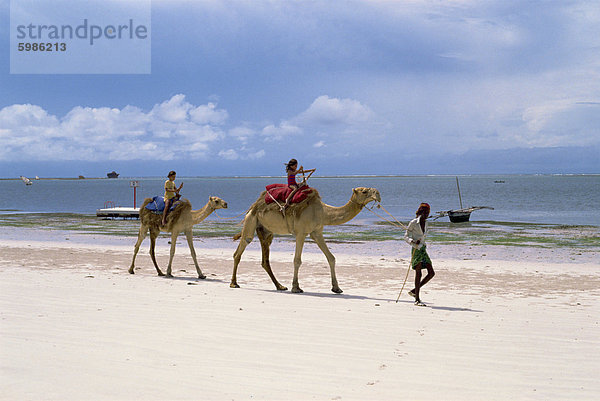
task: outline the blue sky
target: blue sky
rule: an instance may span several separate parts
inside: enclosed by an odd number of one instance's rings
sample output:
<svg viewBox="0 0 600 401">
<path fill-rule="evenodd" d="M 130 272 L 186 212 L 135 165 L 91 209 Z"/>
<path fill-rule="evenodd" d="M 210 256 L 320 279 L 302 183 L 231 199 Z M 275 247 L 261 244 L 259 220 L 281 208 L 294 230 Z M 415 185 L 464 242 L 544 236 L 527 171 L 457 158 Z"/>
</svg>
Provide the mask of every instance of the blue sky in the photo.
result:
<svg viewBox="0 0 600 401">
<path fill-rule="evenodd" d="M 18 75 L 9 73 L 10 1 L 0 0 L 0 122 L 0 177 L 27 175 L 52 176 L 102 176 L 114 169 L 125 176 L 160 175 L 174 168 L 182 176 L 211 175 L 283 175 L 283 163 L 295 156 L 305 167 L 317 167 L 317 174 L 600 173 L 600 8 L 597 1 L 185 1 L 152 1 L 152 73 L 147 75 L 55 74 Z"/>
</svg>

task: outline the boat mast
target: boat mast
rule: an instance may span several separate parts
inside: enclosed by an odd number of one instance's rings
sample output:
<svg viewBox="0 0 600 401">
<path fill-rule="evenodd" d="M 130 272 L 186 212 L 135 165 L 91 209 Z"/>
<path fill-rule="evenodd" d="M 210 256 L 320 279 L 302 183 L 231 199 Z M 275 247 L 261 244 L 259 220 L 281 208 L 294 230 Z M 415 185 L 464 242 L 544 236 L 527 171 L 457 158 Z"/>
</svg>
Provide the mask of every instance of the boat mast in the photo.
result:
<svg viewBox="0 0 600 401">
<path fill-rule="evenodd" d="M 456 177 L 456 181 L 458 192 L 460 204 L 460 208 L 462 209 L 463 207 L 461 195 L 460 190 L 459 184 L 458 177 Z"/>
</svg>

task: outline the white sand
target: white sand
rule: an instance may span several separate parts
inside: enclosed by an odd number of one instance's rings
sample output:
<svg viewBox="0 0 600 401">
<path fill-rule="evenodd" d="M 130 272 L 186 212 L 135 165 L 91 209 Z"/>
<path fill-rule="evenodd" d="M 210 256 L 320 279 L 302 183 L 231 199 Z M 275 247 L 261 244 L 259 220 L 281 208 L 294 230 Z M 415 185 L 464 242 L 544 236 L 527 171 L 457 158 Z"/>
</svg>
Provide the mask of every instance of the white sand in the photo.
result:
<svg viewBox="0 0 600 401">
<path fill-rule="evenodd" d="M 382 255 L 372 250 L 373 244 L 331 247 L 338 260 L 337 275 L 343 294 L 333 295 L 326 261 L 313 244 L 307 246 L 299 282 L 305 293 L 277 292 L 259 264 L 258 244 L 252 244 L 244 255 L 238 275 L 239 289 L 229 289 L 234 245 L 218 247 L 200 241 L 195 245 L 207 280 L 198 280 L 186 244 L 179 244 L 174 266 L 175 279 L 158 278 L 147 254 L 147 241 L 138 257 L 136 275 L 127 274 L 134 240 L 117 239 L 108 247 L 60 237 L 53 241 L 0 240 L 0 399 L 7 400 L 257 400 L 396 400 L 528 400 L 591 400 L 600 398 L 600 265 L 596 254 L 577 260 L 575 250 L 535 250 L 523 256 L 522 250 L 498 247 L 477 248 L 478 255 L 430 251 L 438 274 L 423 290 L 422 298 L 430 304 L 428 308 L 415 307 L 405 291 L 399 303 L 395 301 L 406 271 L 406 260 L 396 254 Z M 272 258 L 274 271 L 283 285 L 291 286 L 291 244 L 275 243 Z M 158 245 L 159 265 L 166 267 L 168 247 L 164 238 Z"/>
</svg>

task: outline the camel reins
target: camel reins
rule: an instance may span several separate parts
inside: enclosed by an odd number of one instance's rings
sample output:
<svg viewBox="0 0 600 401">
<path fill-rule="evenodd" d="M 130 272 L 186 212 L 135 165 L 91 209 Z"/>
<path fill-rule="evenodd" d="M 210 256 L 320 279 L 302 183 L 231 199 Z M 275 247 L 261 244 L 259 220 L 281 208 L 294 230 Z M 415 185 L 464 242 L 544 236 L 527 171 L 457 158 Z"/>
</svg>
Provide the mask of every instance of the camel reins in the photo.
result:
<svg viewBox="0 0 600 401">
<path fill-rule="evenodd" d="M 216 209 L 215 211 L 214 209 L 214 213 L 219 219 L 224 220 L 230 220 L 237 219 L 241 216 L 246 215 L 250 209 L 249 207 L 247 210 L 235 216 L 231 217 L 227 217 L 227 218 L 219 216 Z M 239 222 L 239 225 L 242 221 L 243 223 L 243 220 Z"/>
<path fill-rule="evenodd" d="M 407 229 L 408 227 L 399 221 L 390 213 L 378 202 L 377 207 L 382 209 L 391 217 L 396 221 L 391 221 L 376 213 L 372 208 L 366 207 L 365 208 L 381 219 L 395 226 L 400 228 Z M 412 251 L 411 253 L 411 260 L 408 266 L 405 278 L 400 291 L 396 300 L 397 304 L 407 281 L 412 263 Z"/>
<path fill-rule="evenodd" d="M 382 220 L 383 220 L 397 227 L 398 227 L 402 228 L 406 230 L 408 227 L 399 221 L 380 204 L 382 203 L 378 203 L 376 208 L 380 208 L 382 209 L 391 217 L 396 221 L 392 221 L 378 214 L 371 208 L 365 206 L 365 208 L 378 217 Z"/>
</svg>

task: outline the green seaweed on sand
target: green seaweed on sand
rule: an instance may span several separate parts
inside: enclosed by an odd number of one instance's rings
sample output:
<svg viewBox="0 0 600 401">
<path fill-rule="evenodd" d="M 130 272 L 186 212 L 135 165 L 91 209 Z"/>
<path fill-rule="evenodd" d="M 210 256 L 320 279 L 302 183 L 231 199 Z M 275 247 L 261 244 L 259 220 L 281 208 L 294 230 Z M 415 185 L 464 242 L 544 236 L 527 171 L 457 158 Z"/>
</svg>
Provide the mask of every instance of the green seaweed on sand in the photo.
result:
<svg viewBox="0 0 600 401">
<path fill-rule="evenodd" d="M 600 250 L 600 232 L 598 227 L 579 225 L 564 225 L 479 221 L 457 224 L 446 222 L 432 222 L 428 240 L 432 244 L 441 244 L 492 245 L 518 247 L 534 247 L 553 248 L 570 247 L 585 250 Z M 53 230 L 70 231 L 88 234 L 137 237 L 139 226 L 139 220 L 100 219 L 93 215 L 66 213 L 0 213 L 0 227 L 14 227 L 31 228 L 39 230 Z M 370 224 L 346 224 L 339 226 L 326 226 L 324 232 L 325 240 L 335 243 L 365 243 L 381 241 L 403 241 L 404 229 L 386 222 L 377 222 Z M 241 230 L 240 222 L 224 220 L 214 217 L 210 217 L 194 227 L 193 232 L 196 238 L 230 239 Z M 293 240 L 292 236 L 277 236 L 283 240 Z M 171 236 L 164 232 L 161 236 Z"/>
<path fill-rule="evenodd" d="M 89 215 L 65 213 L 32 213 L 30 214 L 8 214 L 0 215 L 0 227 L 32 228 L 42 230 L 55 230 L 79 232 L 85 234 L 94 234 L 116 236 L 137 237 L 140 224 L 138 219 L 100 219 L 93 215 Z M 193 232 L 195 236 L 214 238 L 229 237 L 233 237 L 240 229 L 236 223 L 209 221 L 205 220 L 201 224 L 194 226 Z M 163 236 L 171 236 L 167 232 L 160 235 Z"/>
</svg>

